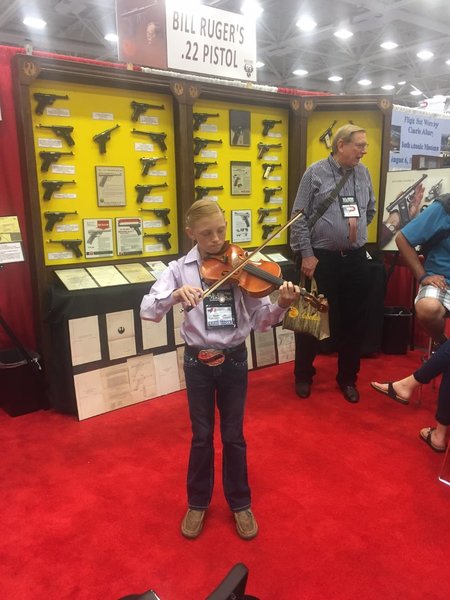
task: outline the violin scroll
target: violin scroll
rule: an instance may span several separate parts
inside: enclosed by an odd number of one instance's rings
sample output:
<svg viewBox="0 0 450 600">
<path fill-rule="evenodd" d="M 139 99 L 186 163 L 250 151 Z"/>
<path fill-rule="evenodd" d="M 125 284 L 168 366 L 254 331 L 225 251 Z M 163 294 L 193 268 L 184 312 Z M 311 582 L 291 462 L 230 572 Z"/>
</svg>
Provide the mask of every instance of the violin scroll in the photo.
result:
<svg viewBox="0 0 450 600">
<path fill-rule="evenodd" d="M 328 312 L 328 302 L 325 298 L 323 294 L 316 295 L 309 292 L 304 288 L 300 288 L 300 294 L 305 300 L 307 302 L 317 310 L 324 313 Z"/>
</svg>

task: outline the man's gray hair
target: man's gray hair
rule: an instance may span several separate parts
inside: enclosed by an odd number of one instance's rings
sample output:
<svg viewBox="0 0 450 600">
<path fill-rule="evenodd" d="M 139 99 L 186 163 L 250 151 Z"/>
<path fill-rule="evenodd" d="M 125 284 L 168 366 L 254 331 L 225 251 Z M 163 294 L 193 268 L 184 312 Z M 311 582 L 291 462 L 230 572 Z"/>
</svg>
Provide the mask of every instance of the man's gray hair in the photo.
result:
<svg viewBox="0 0 450 600">
<path fill-rule="evenodd" d="M 337 151 L 337 145 L 340 140 L 342 140 L 346 143 L 350 142 L 354 133 L 361 132 L 365 132 L 365 129 L 361 127 L 354 124 L 348 123 L 338 129 L 335 133 L 333 137 L 332 146 L 332 152 L 334 155 Z"/>
</svg>

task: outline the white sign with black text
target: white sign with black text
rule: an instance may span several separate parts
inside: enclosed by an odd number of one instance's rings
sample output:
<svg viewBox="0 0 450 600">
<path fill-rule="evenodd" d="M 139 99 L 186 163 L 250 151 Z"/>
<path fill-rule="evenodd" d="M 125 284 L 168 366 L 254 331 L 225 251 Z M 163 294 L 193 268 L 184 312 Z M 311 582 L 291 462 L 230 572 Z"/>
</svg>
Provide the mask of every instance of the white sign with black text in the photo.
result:
<svg viewBox="0 0 450 600">
<path fill-rule="evenodd" d="M 255 20 L 239 14 L 205 6 L 198 8 L 190 7 L 188 3 L 184 3 L 183 9 L 180 9 L 180 2 L 176 0 L 166 0 L 166 22 L 168 67 L 173 69 L 251 81 L 256 81 L 256 31 Z"/>
</svg>

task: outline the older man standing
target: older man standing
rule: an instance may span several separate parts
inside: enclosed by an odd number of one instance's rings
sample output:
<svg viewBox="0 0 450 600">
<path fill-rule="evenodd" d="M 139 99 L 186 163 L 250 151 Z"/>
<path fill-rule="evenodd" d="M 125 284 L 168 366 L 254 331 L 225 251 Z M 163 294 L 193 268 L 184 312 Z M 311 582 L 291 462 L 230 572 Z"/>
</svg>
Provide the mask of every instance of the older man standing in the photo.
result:
<svg viewBox="0 0 450 600">
<path fill-rule="evenodd" d="M 298 220 L 292 227 L 290 243 L 293 251 L 298 258 L 301 272 L 308 278 L 315 278 L 319 292 L 324 294 L 329 302 L 331 336 L 337 344 L 338 356 L 337 382 L 346 400 L 355 403 L 359 401 L 359 393 L 355 386 L 360 366 L 360 350 L 365 331 L 366 312 L 366 302 L 369 286 L 368 269 L 365 245 L 367 238 L 367 227 L 375 215 L 375 200 L 369 170 L 360 163 L 368 148 L 365 129 L 353 124 L 347 124 L 335 132 L 330 156 L 311 165 L 305 172 L 300 183 L 292 212 L 303 210 L 306 218 Z M 313 364 L 318 348 L 318 340 L 310 335 L 296 334 L 295 378 L 297 394 L 304 399 L 310 395 L 313 377 L 316 371 Z M 311 228 L 311 223 L 323 210 L 331 194 L 336 197 Z M 334 192 L 344 176 L 346 180 L 338 194 Z"/>
</svg>

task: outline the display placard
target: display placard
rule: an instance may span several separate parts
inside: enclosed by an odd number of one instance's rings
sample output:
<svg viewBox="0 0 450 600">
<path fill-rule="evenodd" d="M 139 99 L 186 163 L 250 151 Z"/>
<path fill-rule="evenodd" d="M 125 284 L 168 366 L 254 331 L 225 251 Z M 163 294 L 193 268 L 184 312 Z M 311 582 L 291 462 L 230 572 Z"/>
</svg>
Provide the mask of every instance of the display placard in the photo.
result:
<svg viewBox="0 0 450 600">
<path fill-rule="evenodd" d="M 106 207 L 115 206 L 126 206 L 125 176 L 124 167 L 102 166 L 95 166 L 96 179 L 96 183 L 98 206 Z"/>
<path fill-rule="evenodd" d="M 112 226 L 112 219 L 104 218 L 106 219 L 84 219 L 83 222 L 85 249 L 85 254 L 86 258 L 103 258 L 112 257 L 114 253 Z"/>
<path fill-rule="evenodd" d="M 429 206 L 437 197 L 450 191 L 450 171 L 447 167 L 442 169 L 435 169 L 412 171 L 392 171 L 387 173 L 385 200 L 382 217 L 379 245 L 382 250 L 389 251 L 396 251 L 397 247 L 394 240 L 396 233 Z"/>
<path fill-rule="evenodd" d="M 22 245 L 22 238 L 17 216 L 6 216 L 4 217 L 0 217 L 0 265 L 2 264 L 25 261 L 24 260 Z"/>
<path fill-rule="evenodd" d="M 118 255 L 125 255 L 142 254 L 143 250 L 142 218 L 115 218 L 116 228 L 117 252 Z"/>
<path fill-rule="evenodd" d="M 245 210 L 231 210 L 232 222 L 232 243 L 245 242 L 250 242 L 252 238 L 251 216 L 251 212 L 250 208 Z"/>
<path fill-rule="evenodd" d="M 231 182 L 230 186 L 231 190 L 231 195 L 250 195 L 251 191 L 251 162 L 247 161 L 232 161 L 230 164 L 230 174 Z"/>
</svg>

